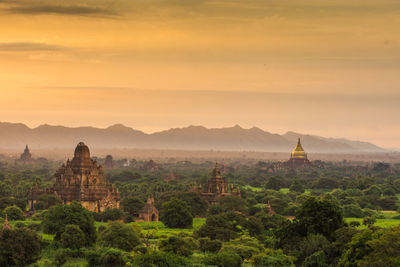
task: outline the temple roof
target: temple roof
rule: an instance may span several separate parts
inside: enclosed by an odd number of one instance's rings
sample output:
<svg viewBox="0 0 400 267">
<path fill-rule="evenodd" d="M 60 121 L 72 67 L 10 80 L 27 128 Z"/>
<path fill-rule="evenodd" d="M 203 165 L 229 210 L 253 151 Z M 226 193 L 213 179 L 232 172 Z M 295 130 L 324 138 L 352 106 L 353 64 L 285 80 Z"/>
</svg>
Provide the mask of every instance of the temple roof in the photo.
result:
<svg viewBox="0 0 400 267">
<path fill-rule="evenodd" d="M 212 172 L 212 178 L 222 179 L 222 175 L 220 169 L 219 171 L 219 166 L 217 162 L 215 165 L 215 167 Z"/>
<path fill-rule="evenodd" d="M 83 142 L 79 142 L 77 146 L 74 153 L 74 157 L 71 162 L 71 164 L 73 168 L 88 167 L 92 166 L 92 162 L 90 156 L 90 152 L 88 146 L 86 146 Z"/>
<path fill-rule="evenodd" d="M 298 138 L 298 142 L 296 146 L 292 152 L 291 155 L 292 158 L 307 158 L 307 155 L 302 146 L 300 140 L 300 138 Z"/>
</svg>

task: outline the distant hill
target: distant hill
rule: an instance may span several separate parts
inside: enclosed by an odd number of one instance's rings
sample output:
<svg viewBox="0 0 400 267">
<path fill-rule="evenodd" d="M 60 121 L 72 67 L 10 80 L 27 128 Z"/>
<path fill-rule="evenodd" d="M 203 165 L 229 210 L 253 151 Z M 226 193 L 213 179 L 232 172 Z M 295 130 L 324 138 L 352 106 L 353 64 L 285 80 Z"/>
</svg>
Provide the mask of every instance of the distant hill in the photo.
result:
<svg viewBox="0 0 400 267">
<path fill-rule="evenodd" d="M 0 122 L 0 149 L 23 149 L 26 143 L 33 149 L 57 149 L 74 148 L 79 141 L 85 141 L 90 147 L 105 148 L 173 149 L 182 150 L 205 150 L 250 151 L 283 152 L 289 152 L 295 145 L 299 136 L 301 138 L 303 146 L 307 152 L 332 153 L 385 152 L 385 150 L 371 143 L 342 139 L 328 138 L 291 132 L 282 135 L 269 133 L 256 127 L 245 129 L 237 125 L 233 127 L 209 129 L 202 126 L 191 126 L 183 128 L 175 128 L 151 134 L 147 134 L 120 124 L 114 125 L 104 129 L 91 127 L 78 127 L 74 128 L 61 126 L 42 125 L 32 129 L 23 124 L 15 123 Z"/>
</svg>

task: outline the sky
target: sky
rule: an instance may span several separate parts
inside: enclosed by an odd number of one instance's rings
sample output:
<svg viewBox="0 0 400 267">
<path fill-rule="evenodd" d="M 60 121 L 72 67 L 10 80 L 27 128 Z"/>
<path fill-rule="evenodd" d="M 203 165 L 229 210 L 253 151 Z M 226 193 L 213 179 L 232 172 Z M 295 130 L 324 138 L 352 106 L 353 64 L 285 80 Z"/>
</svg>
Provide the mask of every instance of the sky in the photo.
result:
<svg viewBox="0 0 400 267">
<path fill-rule="evenodd" d="M 43 124 L 104 127 L 120 123 L 149 133 L 170 128 L 198 125 L 209 127 L 226 127 L 238 124 L 246 128 L 256 126 L 273 133 L 292 131 L 329 137 L 341 137 L 372 142 L 383 147 L 400 148 L 400 0 L 390 0 L 192 0 L 0 0 L 0 121 L 21 122 L 33 127 Z"/>
</svg>

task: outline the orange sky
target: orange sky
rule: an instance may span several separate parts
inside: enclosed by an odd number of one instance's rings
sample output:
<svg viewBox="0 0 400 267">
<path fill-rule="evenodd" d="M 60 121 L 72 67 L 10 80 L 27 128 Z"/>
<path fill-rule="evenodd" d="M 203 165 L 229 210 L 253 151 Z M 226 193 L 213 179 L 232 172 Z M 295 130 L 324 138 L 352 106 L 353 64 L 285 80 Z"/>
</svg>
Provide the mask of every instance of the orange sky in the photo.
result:
<svg viewBox="0 0 400 267">
<path fill-rule="evenodd" d="M 239 124 L 245 127 L 257 126 L 271 132 L 282 133 L 289 130 L 332 137 L 342 137 L 373 142 L 384 147 L 400 147 L 400 2 L 396 0 L 271 0 L 267 1 L 251 0 L 190 1 L 186 0 L 93 0 L 89 1 L 9 0 L 0 2 L 0 115 L 0 121 L 23 122 L 30 126 L 36 126 L 43 123 L 72 126 L 89 125 L 103 127 L 119 123 L 149 132 L 167 128 L 194 125 L 221 127 Z"/>
</svg>

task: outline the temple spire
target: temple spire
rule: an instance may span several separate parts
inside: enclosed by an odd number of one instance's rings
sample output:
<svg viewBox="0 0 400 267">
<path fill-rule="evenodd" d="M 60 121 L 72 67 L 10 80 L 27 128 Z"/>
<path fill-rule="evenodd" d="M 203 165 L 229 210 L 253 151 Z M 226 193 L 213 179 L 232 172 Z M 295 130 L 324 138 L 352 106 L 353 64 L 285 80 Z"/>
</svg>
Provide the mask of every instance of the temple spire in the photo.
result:
<svg viewBox="0 0 400 267">
<path fill-rule="evenodd" d="M 5 229 L 10 230 L 12 229 L 8 221 L 8 217 L 6 213 L 5 216 L 5 218 L 4 223 L 1 229 L 3 232 Z"/>
</svg>

